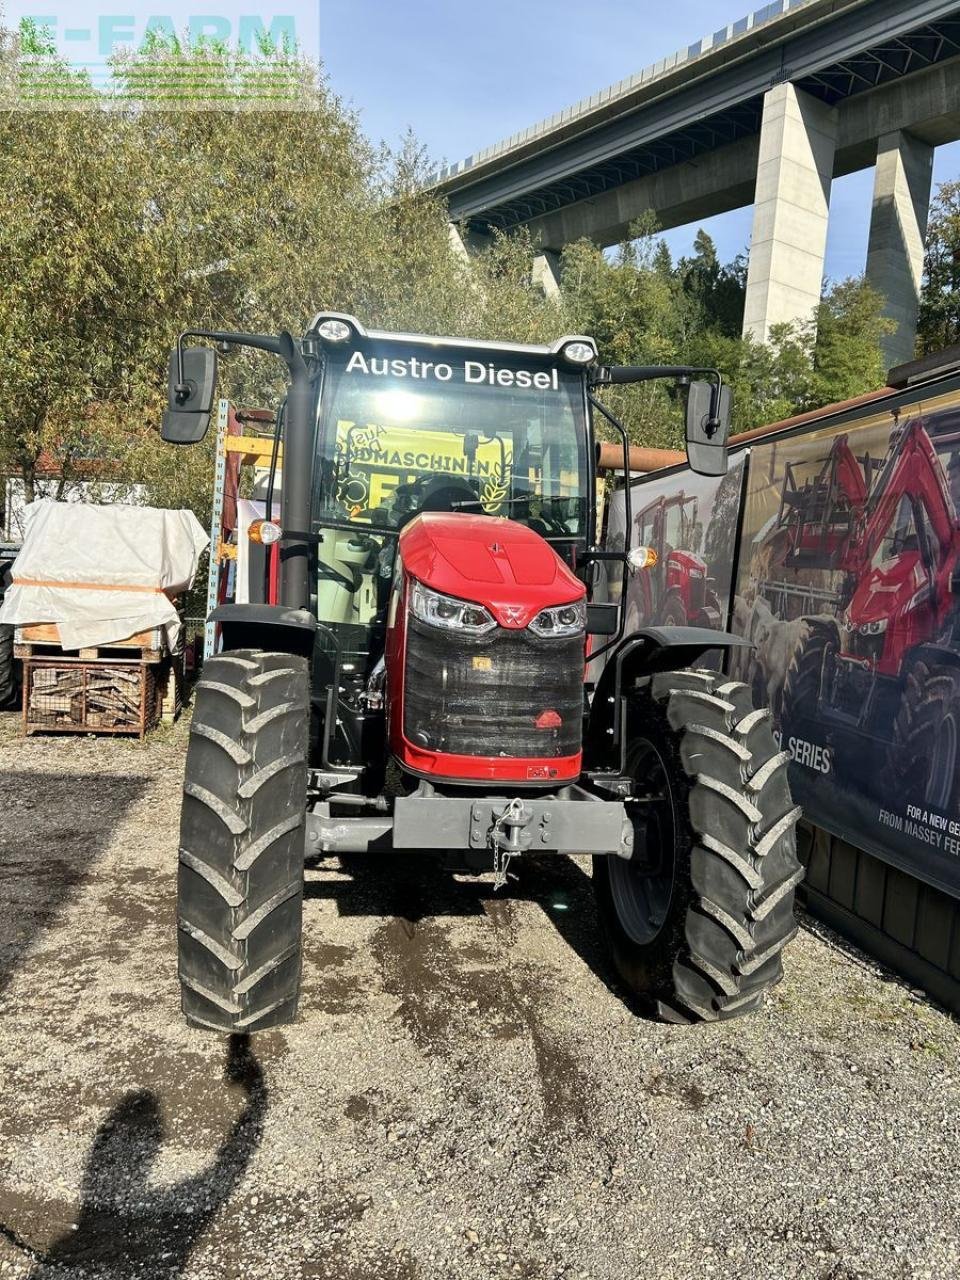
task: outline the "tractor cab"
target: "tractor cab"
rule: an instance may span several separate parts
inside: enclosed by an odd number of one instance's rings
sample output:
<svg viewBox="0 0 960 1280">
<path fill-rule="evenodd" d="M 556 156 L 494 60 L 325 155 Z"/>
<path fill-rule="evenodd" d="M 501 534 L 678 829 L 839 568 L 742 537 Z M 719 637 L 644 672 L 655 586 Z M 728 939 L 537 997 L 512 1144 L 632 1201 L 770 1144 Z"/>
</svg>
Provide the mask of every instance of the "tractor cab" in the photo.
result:
<svg viewBox="0 0 960 1280">
<path fill-rule="evenodd" d="M 521 525 L 541 537 L 571 569 L 583 558 L 594 510 L 583 358 L 595 359 L 594 344 L 579 339 L 541 349 L 478 344 L 460 345 L 368 334 L 337 318 L 319 322 L 318 331 L 349 334 L 341 342 L 323 337 L 324 361 L 319 400 L 316 456 L 312 490 L 312 529 L 317 538 L 316 614 L 321 623 L 341 629 L 357 661 L 379 660 L 398 546 L 405 529 L 421 514 L 492 517 Z M 565 354 L 570 348 L 580 355 L 579 365 Z"/>
<path fill-rule="evenodd" d="M 707 577 L 707 563 L 700 553 L 703 542 L 703 525 L 699 518 L 699 499 L 682 491 L 669 496 L 661 495 L 638 513 L 636 519 L 637 545 L 649 547 L 655 554 L 654 567 L 640 581 L 641 607 L 636 616 L 638 622 L 642 619 L 668 625 L 693 625 L 720 628 L 721 611 L 713 584 Z"/>
</svg>

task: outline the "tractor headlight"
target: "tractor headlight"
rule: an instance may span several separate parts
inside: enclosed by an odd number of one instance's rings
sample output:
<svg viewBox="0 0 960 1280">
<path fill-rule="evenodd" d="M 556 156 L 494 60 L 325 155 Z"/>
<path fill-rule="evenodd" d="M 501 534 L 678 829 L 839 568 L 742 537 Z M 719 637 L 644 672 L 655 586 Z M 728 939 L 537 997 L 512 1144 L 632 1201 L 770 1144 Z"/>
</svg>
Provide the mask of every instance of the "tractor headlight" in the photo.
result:
<svg viewBox="0 0 960 1280">
<path fill-rule="evenodd" d="M 411 609 L 415 617 L 429 625 L 474 636 L 484 635 L 497 627 L 496 621 L 483 606 L 444 595 L 430 589 L 420 582 L 415 581 L 411 595 Z"/>
<path fill-rule="evenodd" d="M 886 631 L 888 623 L 888 619 L 882 619 L 863 624 L 859 628 L 860 634 L 868 636 L 874 636 L 882 634 Z"/>
<path fill-rule="evenodd" d="M 529 625 L 529 629 L 542 638 L 567 637 L 585 631 L 587 615 L 586 603 L 582 600 L 574 603 L 545 609 L 540 612 Z"/>
</svg>

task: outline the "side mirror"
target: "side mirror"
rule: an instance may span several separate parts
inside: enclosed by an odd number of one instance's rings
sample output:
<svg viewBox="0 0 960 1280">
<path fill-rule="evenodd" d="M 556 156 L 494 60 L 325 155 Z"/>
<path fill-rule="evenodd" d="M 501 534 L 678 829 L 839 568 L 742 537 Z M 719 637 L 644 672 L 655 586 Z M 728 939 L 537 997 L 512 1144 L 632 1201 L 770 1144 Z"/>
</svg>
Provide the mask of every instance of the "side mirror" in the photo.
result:
<svg viewBox="0 0 960 1280">
<path fill-rule="evenodd" d="M 724 384 L 718 393 L 714 384 L 694 380 L 689 386 L 686 413 L 686 441 L 688 460 L 693 471 L 704 476 L 724 476 L 727 470 L 727 446 L 730 430 L 732 402 L 730 388 Z"/>
<path fill-rule="evenodd" d="M 183 349 L 183 377 L 181 382 L 177 347 L 171 353 L 168 381 L 168 408 L 163 417 L 161 435 L 164 442 L 184 445 L 198 443 L 204 439 L 210 424 L 217 381 L 217 352 L 211 347 L 189 347 Z"/>
</svg>

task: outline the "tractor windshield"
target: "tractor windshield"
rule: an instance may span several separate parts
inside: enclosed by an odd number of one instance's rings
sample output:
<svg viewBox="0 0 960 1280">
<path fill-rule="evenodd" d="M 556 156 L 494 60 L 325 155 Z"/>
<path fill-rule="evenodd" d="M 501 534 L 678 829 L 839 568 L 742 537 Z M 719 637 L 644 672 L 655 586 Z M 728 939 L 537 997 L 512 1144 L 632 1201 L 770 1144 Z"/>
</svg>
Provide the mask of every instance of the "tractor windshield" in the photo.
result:
<svg viewBox="0 0 960 1280">
<path fill-rule="evenodd" d="M 505 517 L 528 525 L 549 540 L 584 539 L 588 510 L 587 430 L 582 376 L 533 359 L 525 363 L 498 354 L 475 360 L 450 355 L 413 357 L 406 349 L 401 359 L 355 351 L 328 365 L 321 399 L 319 433 L 319 484 L 314 507 L 316 524 L 347 522 L 381 530 L 399 530 L 414 514 L 424 510 L 463 511 Z"/>
</svg>

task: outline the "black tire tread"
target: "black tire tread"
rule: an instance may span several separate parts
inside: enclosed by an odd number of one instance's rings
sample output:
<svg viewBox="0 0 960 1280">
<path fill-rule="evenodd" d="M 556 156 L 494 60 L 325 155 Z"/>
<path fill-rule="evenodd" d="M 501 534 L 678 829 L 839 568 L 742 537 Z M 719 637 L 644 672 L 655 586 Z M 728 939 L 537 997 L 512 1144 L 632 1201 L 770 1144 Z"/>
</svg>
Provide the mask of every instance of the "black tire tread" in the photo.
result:
<svg viewBox="0 0 960 1280">
<path fill-rule="evenodd" d="M 7 625 L 0 625 L 0 709 L 7 709 L 12 707 L 16 698 L 17 684 L 14 651 L 14 627 Z"/>
<path fill-rule="evenodd" d="M 815 716 L 826 647 L 831 638 L 832 630 L 828 624 L 815 620 L 808 620 L 809 635 L 797 648 L 788 667 L 783 687 L 782 717 L 785 724 Z"/>
<path fill-rule="evenodd" d="M 902 694 L 894 721 L 891 747 L 887 754 L 886 785 L 897 790 L 905 790 L 923 797 L 930 771 L 931 759 L 941 722 L 947 713 L 960 703 L 960 670 L 946 666 L 932 666 L 922 659 L 916 659 L 907 667 Z"/>
<path fill-rule="evenodd" d="M 294 1020 L 300 984 L 309 697 L 307 660 L 285 654 L 243 650 L 211 658 L 197 687 L 187 760 L 181 825 L 178 886 L 179 972 L 184 1013 L 191 1024 L 224 1032 L 259 1030 Z"/>
<path fill-rule="evenodd" d="M 749 687 L 714 671 L 698 670 L 658 674 L 635 697 L 636 724 L 650 737 L 659 735 L 673 762 L 672 786 L 678 810 L 676 911 L 647 950 L 661 953 L 660 962 L 647 956 L 632 976 L 635 991 L 653 1002 L 662 1019 L 677 1022 L 718 1021 L 750 1012 L 759 1006 L 765 993 L 782 978 L 782 953 L 796 933 L 793 908 L 795 888 L 804 875 L 796 854 L 795 826 L 801 811 L 792 802 L 787 777 L 787 758 L 775 741 L 769 710 L 754 710 Z M 622 976 L 630 981 L 629 967 L 617 962 Z M 598 874 L 603 878 L 606 859 L 598 859 Z M 647 989 L 637 988 L 638 972 Z"/>
</svg>

